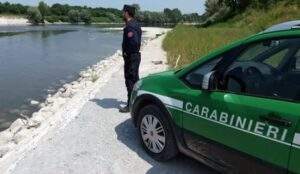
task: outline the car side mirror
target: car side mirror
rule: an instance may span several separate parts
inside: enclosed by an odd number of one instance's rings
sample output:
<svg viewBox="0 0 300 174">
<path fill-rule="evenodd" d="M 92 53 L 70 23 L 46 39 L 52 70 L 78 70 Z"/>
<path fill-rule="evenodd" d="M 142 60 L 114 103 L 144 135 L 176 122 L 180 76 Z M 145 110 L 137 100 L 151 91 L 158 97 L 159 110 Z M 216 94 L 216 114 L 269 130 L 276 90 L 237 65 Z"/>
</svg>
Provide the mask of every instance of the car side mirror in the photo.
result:
<svg viewBox="0 0 300 174">
<path fill-rule="evenodd" d="M 202 85 L 202 89 L 207 90 L 212 90 L 214 87 L 214 81 L 215 75 L 215 71 L 211 71 L 213 72 L 210 72 L 204 75 Z"/>
</svg>

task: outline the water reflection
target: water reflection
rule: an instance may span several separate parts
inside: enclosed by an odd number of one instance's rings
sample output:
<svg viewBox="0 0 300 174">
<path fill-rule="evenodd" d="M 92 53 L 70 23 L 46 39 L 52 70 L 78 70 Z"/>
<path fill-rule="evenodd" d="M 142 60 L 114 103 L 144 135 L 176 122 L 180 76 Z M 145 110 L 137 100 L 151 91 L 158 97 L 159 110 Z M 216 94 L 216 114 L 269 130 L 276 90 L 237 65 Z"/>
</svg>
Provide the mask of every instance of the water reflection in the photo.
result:
<svg viewBox="0 0 300 174">
<path fill-rule="evenodd" d="M 0 32 L 0 37 L 7 37 L 19 35 L 24 34 L 28 34 L 28 33 L 41 35 L 42 38 L 46 38 L 52 36 L 58 35 L 61 34 L 65 34 L 65 33 L 77 31 L 78 30 L 46 30 L 38 31 L 34 30 L 32 31 L 28 31 L 12 32 Z"/>
<path fill-rule="evenodd" d="M 0 37 L 6 37 L 13 36 L 26 33 L 27 32 L 0 32 Z"/>
<path fill-rule="evenodd" d="M 44 30 L 46 31 L 41 31 L 41 34 L 42 38 L 48 38 L 48 37 L 57 35 L 64 34 L 69 32 L 73 32 L 77 30 Z"/>
</svg>

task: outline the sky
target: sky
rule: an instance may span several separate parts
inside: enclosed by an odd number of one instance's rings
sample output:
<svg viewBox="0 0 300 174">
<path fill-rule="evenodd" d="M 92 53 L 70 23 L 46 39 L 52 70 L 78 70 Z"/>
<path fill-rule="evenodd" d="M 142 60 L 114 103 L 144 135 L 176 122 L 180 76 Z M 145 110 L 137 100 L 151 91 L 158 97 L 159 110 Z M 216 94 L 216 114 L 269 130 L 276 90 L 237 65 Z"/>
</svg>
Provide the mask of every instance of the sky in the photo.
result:
<svg viewBox="0 0 300 174">
<path fill-rule="evenodd" d="M 44 0 L 47 4 L 52 5 L 53 3 L 57 3 L 75 5 L 84 5 L 92 7 L 110 7 L 115 8 L 122 9 L 123 5 L 126 4 L 131 4 L 136 3 L 140 5 L 142 10 L 161 11 L 165 8 L 178 8 L 184 13 L 192 13 L 196 12 L 200 14 L 204 14 L 204 4 L 205 0 Z M 27 5 L 37 5 L 40 0 L 0 0 L 0 2 L 5 2 L 7 1 L 13 3 L 19 3 Z"/>
</svg>

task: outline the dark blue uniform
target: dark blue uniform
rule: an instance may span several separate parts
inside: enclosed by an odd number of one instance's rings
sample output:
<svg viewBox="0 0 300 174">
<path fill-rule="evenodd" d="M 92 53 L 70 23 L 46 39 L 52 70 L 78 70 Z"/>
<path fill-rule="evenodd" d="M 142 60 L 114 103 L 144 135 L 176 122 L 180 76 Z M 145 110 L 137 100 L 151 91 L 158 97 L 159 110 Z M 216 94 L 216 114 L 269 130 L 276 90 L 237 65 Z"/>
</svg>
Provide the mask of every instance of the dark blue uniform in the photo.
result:
<svg viewBox="0 0 300 174">
<path fill-rule="evenodd" d="M 127 88 L 128 96 L 128 104 L 129 104 L 131 93 L 133 89 L 134 84 L 139 80 L 139 67 L 141 60 L 140 50 L 141 44 L 142 31 L 140 26 L 136 20 L 133 19 L 128 22 L 127 22 L 126 26 L 123 31 L 124 32 L 123 37 L 122 49 L 123 53 L 124 63 L 124 67 L 125 83 Z"/>
</svg>

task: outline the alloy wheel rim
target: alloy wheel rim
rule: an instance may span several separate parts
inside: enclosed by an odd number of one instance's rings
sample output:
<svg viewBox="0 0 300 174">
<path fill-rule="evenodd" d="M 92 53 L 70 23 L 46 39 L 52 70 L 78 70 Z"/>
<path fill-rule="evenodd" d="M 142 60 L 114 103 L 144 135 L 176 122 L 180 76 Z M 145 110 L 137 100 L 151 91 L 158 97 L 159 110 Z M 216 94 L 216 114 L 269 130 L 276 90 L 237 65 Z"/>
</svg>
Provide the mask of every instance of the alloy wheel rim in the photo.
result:
<svg viewBox="0 0 300 174">
<path fill-rule="evenodd" d="M 141 135 L 144 143 L 149 150 L 154 153 L 159 153 L 163 151 L 165 147 L 165 140 L 166 140 L 164 127 L 163 127 L 161 123 L 155 116 L 151 115 L 146 115 L 142 120 L 140 128 Z"/>
</svg>

